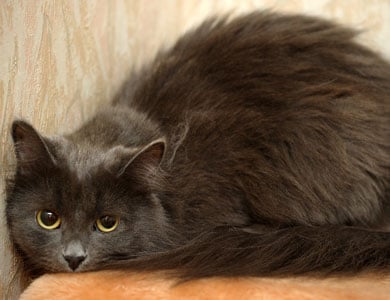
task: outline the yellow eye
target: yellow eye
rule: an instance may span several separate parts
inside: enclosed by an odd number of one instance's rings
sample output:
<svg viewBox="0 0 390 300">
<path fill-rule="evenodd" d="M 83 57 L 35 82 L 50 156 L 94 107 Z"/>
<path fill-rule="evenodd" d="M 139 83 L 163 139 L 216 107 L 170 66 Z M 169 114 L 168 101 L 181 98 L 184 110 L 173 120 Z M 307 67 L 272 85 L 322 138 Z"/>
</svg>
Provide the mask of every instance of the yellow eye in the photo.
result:
<svg viewBox="0 0 390 300">
<path fill-rule="evenodd" d="M 108 233 L 116 229 L 119 223 L 119 219 L 118 217 L 108 216 L 104 216 L 96 220 L 96 225 L 98 229 L 102 232 Z"/>
<path fill-rule="evenodd" d="M 57 214 L 49 210 L 39 210 L 36 216 L 37 223 L 43 228 L 48 230 L 52 230 L 57 228 L 60 226 L 61 220 Z"/>
</svg>

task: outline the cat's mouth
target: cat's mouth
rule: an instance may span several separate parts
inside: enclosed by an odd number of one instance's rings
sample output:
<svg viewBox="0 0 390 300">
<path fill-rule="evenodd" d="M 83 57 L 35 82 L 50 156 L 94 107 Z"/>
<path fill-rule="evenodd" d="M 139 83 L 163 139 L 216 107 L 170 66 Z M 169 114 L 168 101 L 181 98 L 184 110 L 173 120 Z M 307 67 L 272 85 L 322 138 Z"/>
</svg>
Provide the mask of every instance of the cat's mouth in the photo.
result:
<svg viewBox="0 0 390 300">
<path fill-rule="evenodd" d="M 69 265 L 65 267 L 65 271 L 62 266 L 60 269 L 53 269 L 51 266 L 51 272 L 72 272 L 70 273 L 88 272 L 93 271 L 104 268 L 111 268 L 120 267 L 122 262 L 134 260 L 140 257 L 137 255 L 131 255 L 124 253 L 114 253 L 104 259 L 100 260 L 98 264 L 95 264 L 88 259 L 88 258 L 79 264 L 75 267 L 69 266 Z"/>
</svg>

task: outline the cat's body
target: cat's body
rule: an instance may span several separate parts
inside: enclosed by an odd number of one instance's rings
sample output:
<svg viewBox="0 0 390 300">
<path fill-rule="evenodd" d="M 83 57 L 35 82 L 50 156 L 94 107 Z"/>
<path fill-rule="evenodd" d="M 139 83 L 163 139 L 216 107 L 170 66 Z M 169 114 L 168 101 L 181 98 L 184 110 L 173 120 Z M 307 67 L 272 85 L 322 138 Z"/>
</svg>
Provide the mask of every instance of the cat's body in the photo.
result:
<svg viewBox="0 0 390 300">
<path fill-rule="evenodd" d="M 7 203 L 7 215 L 13 240 L 30 264 L 46 271 L 93 270 L 104 268 L 176 269 L 184 276 L 289 274 L 311 272 L 347 272 L 367 269 L 390 270 L 390 234 L 385 227 L 389 225 L 390 155 L 390 66 L 376 55 L 351 41 L 353 32 L 313 18 L 255 13 L 229 22 L 224 19 L 208 21 L 195 31 L 187 34 L 171 49 L 160 54 L 154 62 L 133 74 L 115 99 L 113 107 L 104 110 L 74 133 L 63 137 L 42 138 L 27 124 L 18 121 L 12 127 L 19 167 L 14 182 L 10 185 Z M 61 227 L 47 231 L 36 224 L 38 210 L 53 210 L 61 219 Z M 111 232 L 103 233 L 96 229 L 95 221 L 105 215 L 119 217 L 119 226 Z M 83 257 L 72 265 L 65 255 Z"/>
</svg>

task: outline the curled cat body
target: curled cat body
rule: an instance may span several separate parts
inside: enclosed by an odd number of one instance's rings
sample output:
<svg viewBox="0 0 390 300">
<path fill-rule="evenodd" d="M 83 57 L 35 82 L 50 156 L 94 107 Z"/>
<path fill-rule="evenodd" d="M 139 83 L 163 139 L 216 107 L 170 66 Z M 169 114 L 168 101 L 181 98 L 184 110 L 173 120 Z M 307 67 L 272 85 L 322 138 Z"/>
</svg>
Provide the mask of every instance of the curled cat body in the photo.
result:
<svg viewBox="0 0 390 300">
<path fill-rule="evenodd" d="M 345 274 L 366 271 L 389 272 L 390 266 L 390 65 L 377 54 L 354 41 L 356 32 L 327 21 L 306 16 L 257 12 L 236 18 L 212 18 L 183 36 L 171 48 L 161 51 L 153 61 L 131 74 L 111 104 L 71 134 L 45 137 L 24 121 L 15 121 L 12 128 L 17 164 L 16 176 L 8 183 L 6 212 L 12 240 L 24 260 L 26 268 L 37 274 L 47 272 L 87 271 L 105 269 L 167 270 L 182 278 L 196 278 L 208 276 L 263 276 L 309 274 Z"/>
</svg>

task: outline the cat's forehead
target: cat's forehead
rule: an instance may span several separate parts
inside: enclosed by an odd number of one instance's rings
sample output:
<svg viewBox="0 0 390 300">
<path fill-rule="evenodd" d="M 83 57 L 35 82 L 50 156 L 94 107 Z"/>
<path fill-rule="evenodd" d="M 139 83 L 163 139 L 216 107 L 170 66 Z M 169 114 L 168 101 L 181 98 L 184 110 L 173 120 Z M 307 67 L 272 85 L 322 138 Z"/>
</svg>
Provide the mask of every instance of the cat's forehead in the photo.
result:
<svg viewBox="0 0 390 300">
<path fill-rule="evenodd" d="M 123 201 L 123 194 L 116 184 L 115 180 L 111 180 L 107 177 L 99 177 L 91 173 L 90 177 L 85 176 L 81 179 L 76 177 L 75 173 L 71 173 L 67 170 L 63 171 L 61 169 L 54 174 L 53 178 L 48 178 L 47 183 L 44 182 L 35 189 L 36 198 L 33 202 L 43 208 L 55 210 L 66 214 L 72 218 L 79 216 L 79 220 L 88 217 L 94 217 L 98 214 L 104 212 L 114 212 L 123 211 L 126 207 L 126 201 Z"/>
<path fill-rule="evenodd" d="M 53 140 L 56 145 L 56 151 L 63 166 L 65 166 L 76 179 L 82 182 L 89 179 L 99 170 L 104 170 L 108 173 L 113 173 L 115 169 L 112 167 L 124 162 L 123 160 L 132 156 L 138 149 L 131 147 L 125 147 L 118 145 L 111 147 L 100 147 L 87 141 L 80 143 L 76 143 L 62 137 L 55 137 Z"/>
</svg>

